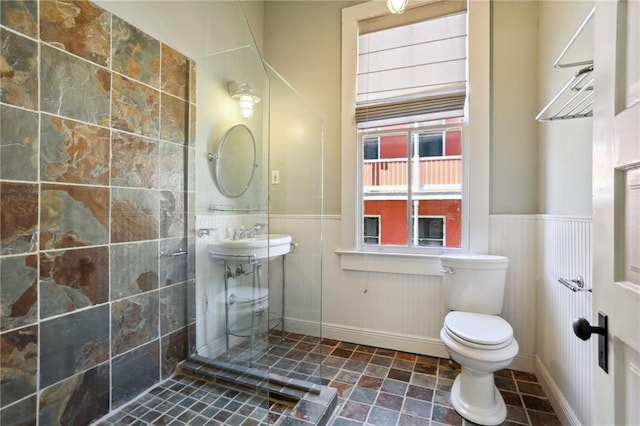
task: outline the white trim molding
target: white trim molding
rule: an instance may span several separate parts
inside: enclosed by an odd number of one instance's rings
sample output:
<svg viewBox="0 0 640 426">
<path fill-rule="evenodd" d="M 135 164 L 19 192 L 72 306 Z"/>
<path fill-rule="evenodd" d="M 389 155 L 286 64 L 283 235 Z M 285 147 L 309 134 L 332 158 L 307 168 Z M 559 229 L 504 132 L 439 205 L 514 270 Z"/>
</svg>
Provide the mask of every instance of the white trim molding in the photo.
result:
<svg viewBox="0 0 640 426">
<path fill-rule="evenodd" d="M 376 330 L 332 324 L 323 323 L 321 329 L 321 336 L 316 335 L 321 327 L 316 323 L 297 319 L 287 318 L 285 322 L 285 331 L 358 344 L 395 350 L 447 359 L 449 358 L 446 348 L 440 339 L 436 339 L 419 336 L 396 333 L 392 333 Z M 534 356 L 526 354 L 518 354 L 508 368 L 525 372 L 534 372 Z"/>
<path fill-rule="evenodd" d="M 574 411 L 562 392 L 554 380 L 552 376 L 538 356 L 535 356 L 535 373 L 554 410 L 563 425 L 573 425 L 578 426 L 582 425 Z"/>
</svg>

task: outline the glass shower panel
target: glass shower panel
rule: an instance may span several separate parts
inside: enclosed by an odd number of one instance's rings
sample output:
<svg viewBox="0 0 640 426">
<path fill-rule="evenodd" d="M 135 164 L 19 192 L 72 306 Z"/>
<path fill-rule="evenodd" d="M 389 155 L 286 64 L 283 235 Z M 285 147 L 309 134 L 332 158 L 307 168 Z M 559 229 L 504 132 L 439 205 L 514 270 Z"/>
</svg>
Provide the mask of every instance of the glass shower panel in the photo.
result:
<svg viewBox="0 0 640 426">
<path fill-rule="evenodd" d="M 291 378 L 309 383 L 320 384 L 321 372 L 322 161 L 323 161 L 323 120 L 282 77 L 264 62 L 253 43 L 217 52 L 197 60 L 197 140 L 189 169 L 195 171 L 193 200 L 190 204 L 194 224 L 191 227 L 195 240 L 195 276 L 193 322 L 197 325 L 190 335 L 190 368 L 202 372 L 197 365 L 227 379 L 232 375 L 243 384 L 246 376 L 270 387 L 285 383 Z M 253 96 L 253 114 L 242 113 L 240 97 L 250 91 Z M 305 389 L 308 386 L 300 381 L 295 389 Z M 286 382 L 279 381 L 278 376 L 286 376 Z"/>
<path fill-rule="evenodd" d="M 284 295 L 278 291 L 270 292 L 269 304 L 275 312 L 284 311 L 285 337 L 272 333 L 271 338 L 269 372 L 314 383 L 320 383 L 321 338 L 322 228 L 323 134 L 323 124 L 321 116 L 273 68 L 265 64 L 270 84 L 269 113 L 269 167 L 270 171 L 269 200 L 269 228 L 271 233 L 290 235 L 292 239 L 292 251 L 285 256 L 284 262 L 270 262 L 268 274 L 272 288 L 282 291 L 283 286 L 274 285 L 279 282 L 284 282 Z"/>
<path fill-rule="evenodd" d="M 195 196 L 196 270 L 195 308 L 196 326 L 194 354 L 207 359 L 219 366 L 267 370 L 258 360 L 266 352 L 269 312 L 268 299 L 269 283 L 265 265 L 267 260 L 256 257 L 254 248 L 245 245 L 256 235 L 268 232 L 268 192 L 266 175 L 268 163 L 267 113 L 268 83 L 260 56 L 252 46 L 245 46 L 215 54 L 201 60 L 198 69 L 198 96 L 199 101 L 198 140 L 196 148 L 196 192 Z M 254 95 L 253 113 L 248 117 L 242 112 L 238 96 L 234 97 L 236 90 Z"/>
</svg>

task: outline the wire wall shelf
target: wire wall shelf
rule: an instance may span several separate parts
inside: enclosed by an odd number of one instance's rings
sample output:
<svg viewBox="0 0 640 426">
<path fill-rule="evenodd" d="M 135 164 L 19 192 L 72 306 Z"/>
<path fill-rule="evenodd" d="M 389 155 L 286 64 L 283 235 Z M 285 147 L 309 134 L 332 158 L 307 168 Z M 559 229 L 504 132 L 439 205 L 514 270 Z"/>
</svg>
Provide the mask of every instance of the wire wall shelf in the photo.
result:
<svg viewBox="0 0 640 426">
<path fill-rule="evenodd" d="M 573 74 L 563 86 L 539 113 L 536 117 L 536 121 L 549 121 L 591 117 L 593 116 L 594 89 L 594 79 L 593 74 L 594 70 L 593 59 L 587 59 L 575 61 L 565 61 L 565 55 L 584 32 L 591 21 L 595 13 L 595 7 L 588 14 L 564 48 L 554 64 L 554 68 L 568 68 L 582 66 L 577 72 Z"/>
</svg>

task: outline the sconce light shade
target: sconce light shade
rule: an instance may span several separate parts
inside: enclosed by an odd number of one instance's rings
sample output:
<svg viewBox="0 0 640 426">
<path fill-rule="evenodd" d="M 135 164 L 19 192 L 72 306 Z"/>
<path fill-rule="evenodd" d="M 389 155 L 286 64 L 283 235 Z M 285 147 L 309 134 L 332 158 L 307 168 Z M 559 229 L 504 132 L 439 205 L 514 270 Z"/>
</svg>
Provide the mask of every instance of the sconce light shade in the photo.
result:
<svg viewBox="0 0 640 426">
<path fill-rule="evenodd" d="M 404 11 L 405 7 L 408 3 L 408 0 L 387 0 L 387 6 L 390 12 L 396 14 L 402 14 Z"/>
<path fill-rule="evenodd" d="M 253 116 L 253 99 L 251 95 L 241 94 L 238 99 L 241 115 L 245 118 L 249 118 Z"/>
<path fill-rule="evenodd" d="M 232 98 L 238 101 L 241 114 L 243 118 L 249 118 L 253 116 L 254 108 L 253 106 L 261 101 L 261 98 L 253 93 L 250 85 L 246 82 L 242 83 L 238 83 L 234 81 L 228 81 L 228 91 Z"/>
</svg>

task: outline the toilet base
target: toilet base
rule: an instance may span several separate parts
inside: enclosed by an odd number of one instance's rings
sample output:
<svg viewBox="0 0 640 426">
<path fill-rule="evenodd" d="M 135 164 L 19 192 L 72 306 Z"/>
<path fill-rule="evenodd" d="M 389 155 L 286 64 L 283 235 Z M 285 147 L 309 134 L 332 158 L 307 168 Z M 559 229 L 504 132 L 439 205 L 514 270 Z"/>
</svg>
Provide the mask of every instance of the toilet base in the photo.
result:
<svg viewBox="0 0 640 426">
<path fill-rule="evenodd" d="M 480 383 L 468 383 L 474 381 L 474 378 L 468 376 L 463 378 L 464 371 L 455 378 L 451 391 L 451 399 L 455 410 L 464 418 L 480 425 L 498 425 L 504 422 L 506 418 L 506 406 L 500 393 L 493 381 L 493 374 L 489 374 L 491 381 L 491 386 L 494 393 L 493 401 L 489 404 L 485 404 L 481 406 L 472 403 L 464 398 L 461 393 L 462 381 L 467 379 L 467 387 L 474 392 L 478 392 L 478 390 L 484 386 L 474 386 Z M 487 389 L 487 394 L 492 389 Z"/>
</svg>

